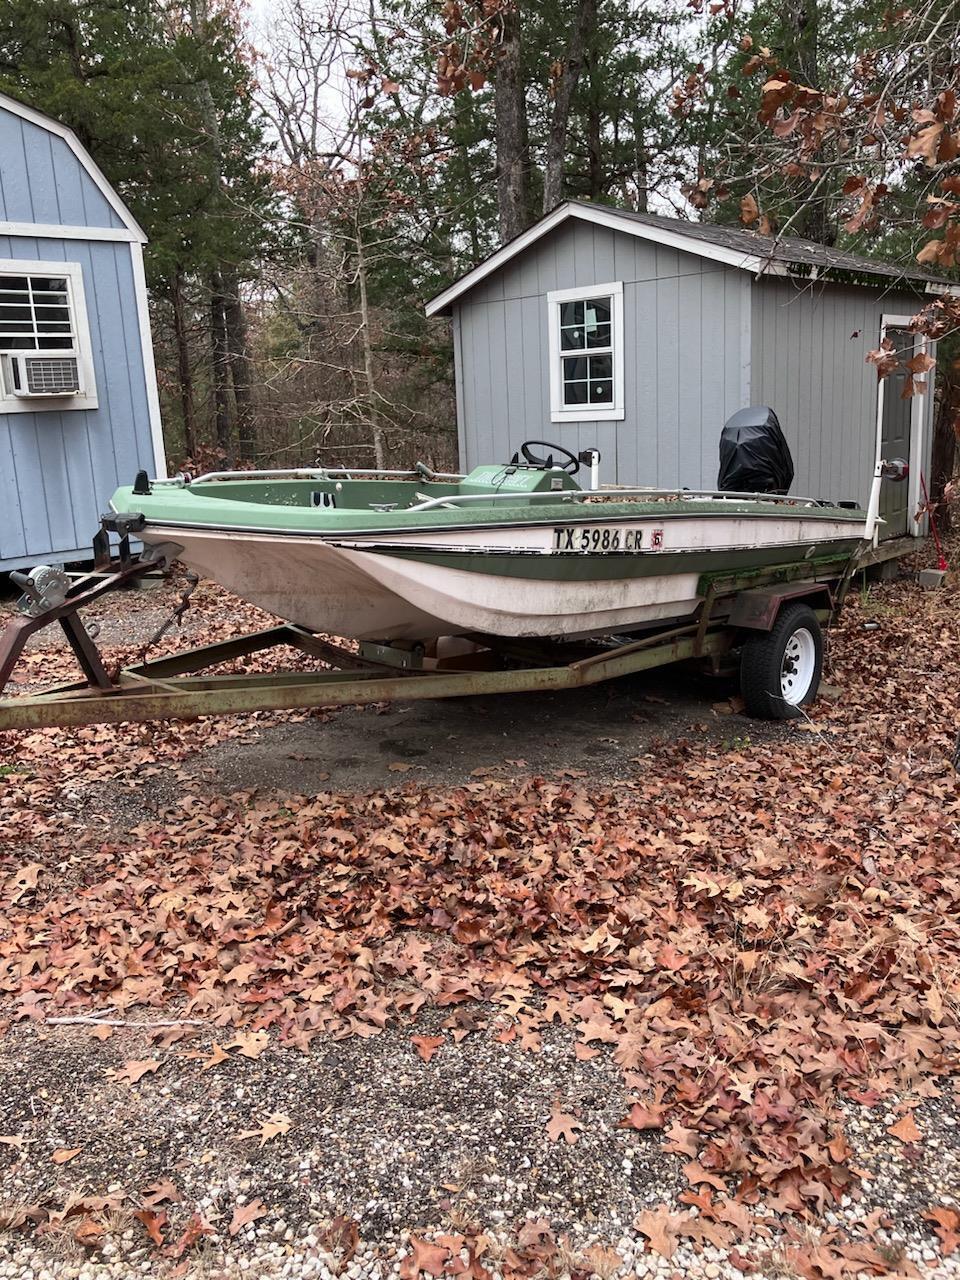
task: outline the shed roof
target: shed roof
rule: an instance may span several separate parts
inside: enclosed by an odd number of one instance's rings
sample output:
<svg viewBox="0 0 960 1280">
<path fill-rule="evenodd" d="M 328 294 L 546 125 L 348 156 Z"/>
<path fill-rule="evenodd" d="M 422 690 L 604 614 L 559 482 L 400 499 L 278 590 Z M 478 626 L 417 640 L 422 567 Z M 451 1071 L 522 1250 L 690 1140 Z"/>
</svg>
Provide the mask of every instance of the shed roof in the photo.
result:
<svg viewBox="0 0 960 1280">
<path fill-rule="evenodd" d="M 956 292 L 960 287 L 936 274 L 897 266 L 800 238 L 768 236 L 744 229 L 612 208 L 583 201 L 570 200 L 562 204 L 491 255 L 427 303 L 426 315 L 447 314 L 455 301 L 526 248 L 568 219 L 580 219 L 760 275 L 793 276 L 806 279 L 824 279 L 875 287 L 898 283 L 927 292 Z"/>
<path fill-rule="evenodd" d="M 147 236 L 91 155 L 71 128 L 60 121 L 6 93 L 0 93 L 0 110 L 5 110 L 63 139 L 106 200 L 132 238 L 143 243 L 147 243 Z"/>
</svg>

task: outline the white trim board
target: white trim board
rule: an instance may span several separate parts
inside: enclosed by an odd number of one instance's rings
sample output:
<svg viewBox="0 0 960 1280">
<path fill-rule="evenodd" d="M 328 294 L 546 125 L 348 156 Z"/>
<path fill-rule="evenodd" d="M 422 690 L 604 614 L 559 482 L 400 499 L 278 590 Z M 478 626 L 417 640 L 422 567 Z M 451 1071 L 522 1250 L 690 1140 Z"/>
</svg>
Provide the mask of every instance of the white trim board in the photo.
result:
<svg viewBox="0 0 960 1280">
<path fill-rule="evenodd" d="M 425 312 L 428 317 L 444 312 L 455 301 L 532 244 L 571 217 L 761 276 L 793 277 L 790 263 L 771 259 L 763 253 L 750 254 L 669 229 L 640 222 L 615 209 L 604 206 L 567 202 L 559 206 L 426 303 Z M 925 292 L 960 293 L 960 285 L 930 283 Z M 895 287 L 899 283 L 894 277 L 877 276 L 876 288 Z M 821 277 L 823 273 L 817 268 L 801 277 L 808 282 Z M 678 219 L 678 227 L 684 224 Z"/>
<path fill-rule="evenodd" d="M 145 274 L 142 242 L 130 242 L 130 247 L 137 311 L 138 326 L 144 371 L 150 430 L 154 456 L 155 478 L 166 478 L 167 474 L 158 387 L 149 311 L 149 304 Z"/>
<path fill-rule="evenodd" d="M 64 140 L 79 162 L 103 195 L 108 204 L 129 232 L 142 243 L 146 242 L 147 237 L 86 148 L 80 142 L 76 135 L 68 126 L 4 93 L 0 93 L 0 108 Z"/>
<path fill-rule="evenodd" d="M 551 421 L 556 423 L 618 421 L 625 419 L 623 281 L 552 291 L 547 293 L 550 396 Z M 584 405 L 572 407 L 563 405 L 562 370 L 559 315 L 560 303 L 604 296 L 611 297 L 611 338 L 613 401 L 609 406 Z"/>
<path fill-rule="evenodd" d="M 917 521 L 916 514 L 921 504 L 921 487 L 920 480 L 924 455 L 924 430 L 928 399 L 934 389 L 930 376 L 936 372 L 935 366 L 924 377 L 926 393 L 912 396 L 910 428 L 910 445 L 907 516 L 909 533 L 912 524 L 912 537 L 924 536 L 924 519 Z M 875 465 L 881 462 L 883 419 L 886 378 L 878 378 Z M 900 314 L 883 313 L 881 317 L 880 342 L 886 337 L 888 328 L 908 330 L 914 317 Z M 928 351 L 935 358 L 935 346 L 924 335 L 914 334 L 917 353 Z M 879 541 L 879 529 L 874 540 L 876 546 Z"/>
<path fill-rule="evenodd" d="M 78 226 L 0 221 L 0 236 L 37 239 L 126 242 L 131 241 L 141 242 L 141 236 L 125 228 L 117 228 L 90 226 Z"/>
</svg>

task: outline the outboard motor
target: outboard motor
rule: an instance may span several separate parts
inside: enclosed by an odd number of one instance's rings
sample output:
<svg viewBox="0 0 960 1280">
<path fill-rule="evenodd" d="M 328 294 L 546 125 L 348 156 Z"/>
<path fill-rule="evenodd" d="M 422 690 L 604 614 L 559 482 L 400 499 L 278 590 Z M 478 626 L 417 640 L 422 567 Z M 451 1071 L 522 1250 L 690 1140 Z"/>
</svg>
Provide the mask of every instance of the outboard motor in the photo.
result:
<svg viewBox="0 0 960 1280">
<path fill-rule="evenodd" d="M 774 410 L 765 406 L 744 408 L 732 415 L 723 428 L 719 447 L 720 465 L 717 487 L 719 491 L 753 493 L 786 494 L 794 480 L 794 468 L 789 448 Z"/>
</svg>

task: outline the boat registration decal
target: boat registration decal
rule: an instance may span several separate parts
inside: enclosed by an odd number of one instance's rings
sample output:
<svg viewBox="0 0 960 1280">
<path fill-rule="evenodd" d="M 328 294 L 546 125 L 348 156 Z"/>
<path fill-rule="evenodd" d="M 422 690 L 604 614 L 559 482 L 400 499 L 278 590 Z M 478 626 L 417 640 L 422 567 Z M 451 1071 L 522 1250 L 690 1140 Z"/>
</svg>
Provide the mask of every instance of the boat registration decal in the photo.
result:
<svg viewBox="0 0 960 1280">
<path fill-rule="evenodd" d="M 643 528 L 625 528 L 606 526 L 585 526 L 567 525 L 553 528 L 553 550 L 583 552 L 594 554 L 632 552 L 644 549 L 659 550 L 663 545 L 663 529 L 654 529 L 647 534 Z"/>
</svg>

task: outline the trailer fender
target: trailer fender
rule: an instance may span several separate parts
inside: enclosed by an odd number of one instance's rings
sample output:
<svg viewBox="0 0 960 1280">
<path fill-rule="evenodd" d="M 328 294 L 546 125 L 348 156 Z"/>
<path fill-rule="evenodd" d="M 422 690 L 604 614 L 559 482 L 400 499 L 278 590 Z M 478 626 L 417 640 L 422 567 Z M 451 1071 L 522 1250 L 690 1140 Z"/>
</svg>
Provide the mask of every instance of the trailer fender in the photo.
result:
<svg viewBox="0 0 960 1280">
<path fill-rule="evenodd" d="M 804 601 L 815 609 L 831 609 L 833 604 L 832 593 L 828 584 L 811 580 L 803 580 L 787 584 L 777 584 L 743 590 L 736 595 L 728 620 L 730 626 L 739 628 L 769 632 L 774 626 L 782 605 L 788 601 Z"/>
</svg>

